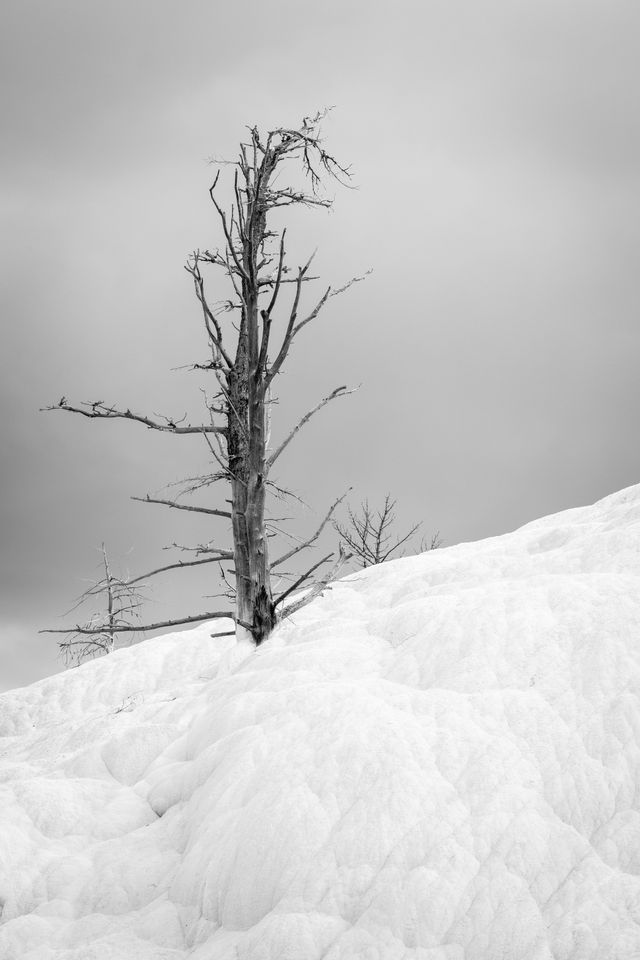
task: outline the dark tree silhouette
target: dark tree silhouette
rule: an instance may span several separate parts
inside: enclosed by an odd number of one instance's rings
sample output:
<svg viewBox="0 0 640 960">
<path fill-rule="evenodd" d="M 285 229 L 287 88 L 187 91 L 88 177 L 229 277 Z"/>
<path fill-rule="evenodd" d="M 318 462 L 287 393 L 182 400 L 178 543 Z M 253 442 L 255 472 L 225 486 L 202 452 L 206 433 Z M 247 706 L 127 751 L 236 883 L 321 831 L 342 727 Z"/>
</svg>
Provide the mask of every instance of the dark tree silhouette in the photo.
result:
<svg viewBox="0 0 640 960">
<path fill-rule="evenodd" d="M 221 247 L 193 252 L 186 265 L 202 315 L 209 351 L 207 360 L 193 365 L 193 369 L 209 372 L 216 380 L 216 394 L 207 401 L 207 421 L 196 425 L 168 417 L 148 416 L 100 400 L 73 405 L 64 397 L 51 408 L 98 420 L 126 420 L 153 430 L 175 435 L 191 434 L 205 441 L 215 467 L 212 473 L 186 482 L 176 499 L 136 498 L 146 503 L 227 519 L 231 529 L 231 544 L 223 545 L 210 541 L 189 548 L 198 559 L 170 564 L 149 572 L 145 579 L 166 571 L 206 563 L 217 563 L 235 599 L 235 610 L 210 612 L 138 628 L 150 629 L 229 615 L 235 620 L 237 631 L 247 630 L 257 645 L 268 636 L 280 616 L 292 610 L 292 585 L 278 596 L 274 595 L 271 573 L 316 541 L 341 499 L 332 505 L 315 535 L 270 560 L 266 505 L 268 493 L 276 489 L 269 478 L 273 466 L 304 425 L 327 404 L 352 392 L 345 386 L 336 387 L 303 416 L 272 451 L 269 447 L 272 389 L 303 329 L 313 322 L 333 297 L 341 294 L 363 277 L 355 277 L 336 289 L 329 285 L 304 308 L 306 285 L 319 279 L 311 274 L 312 257 L 293 270 L 287 261 L 286 230 L 271 223 L 273 213 L 293 207 L 328 208 L 333 202 L 321 193 L 322 181 L 333 180 L 348 186 L 351 172 L 326 151 L 320 133 L 321 113 L 296 128 L 276 128 L 264 134 L 252 126 L 235 162 L 220 165 L 209 193 L 221 230 Z M 346 559 L 343 550 L 325 557 L 296 579 L 295 587 L 308 586 L 305 596 L 310 599 L 334 577 Z M 180 497 L 207 488 L 221 480 L 230 484 L 228 508 L 201 507 L 180 502 Z M 220 272 L 228 287 L 227 297 L 210 301 L 204 275 L 211 269 Z M 220 197 L 222 175 L 227 171 L 230 202 L 226 205 Z M 333 560 L 332 568 L 314 580 L 319 567 Z M 93 627 L 75 628 L 85 636 L 97 636 Z M 114 633 L 132 628 L 116 623 L 111 628 Z M 292 181 L 291 174 L 297 168 L 301 185 Z"/>
</svg>

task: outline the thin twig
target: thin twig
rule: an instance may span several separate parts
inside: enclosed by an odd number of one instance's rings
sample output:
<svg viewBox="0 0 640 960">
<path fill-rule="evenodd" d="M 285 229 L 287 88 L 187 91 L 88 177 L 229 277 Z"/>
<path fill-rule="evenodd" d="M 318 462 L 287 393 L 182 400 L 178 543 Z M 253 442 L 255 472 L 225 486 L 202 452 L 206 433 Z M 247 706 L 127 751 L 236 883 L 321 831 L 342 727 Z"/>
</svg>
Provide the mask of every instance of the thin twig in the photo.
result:
<svg viewBox="0 0 640 960">
<path fill-rule="evenodd" d="M 293 439 L 301 428 L 321 409 L 328 403 L 336 398 L 349 395 L 357 391 L 359 387 L 348 389 L 345 385 L 337 388 L 330 394 L 321 400 L 315 407 L 302 417 L 294 428 L 280 445 L 268 459 L 266 466 L 268 471 Z"/>
<path fill-rule="evenodd" d="M 274 561 L 271 565 L 271 570 L 288 560 L 296 554 L 309 547 L 317 540 L 329 520 L 336 509 L 349 493 L 351 489 L 350 487 L 346 492 L 336 499 L 327 512 L 319 526 L 310 538 L 291 549 Z"/>
</svg>

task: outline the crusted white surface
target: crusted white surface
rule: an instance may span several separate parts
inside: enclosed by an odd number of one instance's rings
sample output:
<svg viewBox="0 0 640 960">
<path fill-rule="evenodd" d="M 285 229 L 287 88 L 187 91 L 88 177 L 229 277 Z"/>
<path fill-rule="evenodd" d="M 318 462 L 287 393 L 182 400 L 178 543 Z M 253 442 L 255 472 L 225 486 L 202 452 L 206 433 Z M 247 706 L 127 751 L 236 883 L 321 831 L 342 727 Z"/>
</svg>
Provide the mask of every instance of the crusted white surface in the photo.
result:
<svg viewBox="0 0 640 960">
<path fill-rule="evenodd" d="M 0 960 L 375 960 L 630 960 L 640 955 L 640 489 L 635 486 L 591 506 L 539 520 L 509 535 L 402 560 L 350 577 L 283 626 L 255 653 L 208 635 L 219 623 L 156 639 L 0 697 Z"/>
</svg>

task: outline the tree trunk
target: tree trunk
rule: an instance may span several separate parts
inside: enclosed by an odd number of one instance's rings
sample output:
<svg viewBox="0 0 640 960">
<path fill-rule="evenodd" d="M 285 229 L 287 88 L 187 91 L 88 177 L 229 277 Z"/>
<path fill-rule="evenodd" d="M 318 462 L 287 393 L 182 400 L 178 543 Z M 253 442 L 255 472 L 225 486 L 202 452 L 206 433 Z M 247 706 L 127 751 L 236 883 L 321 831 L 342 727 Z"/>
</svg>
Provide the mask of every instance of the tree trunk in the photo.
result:
<svg viewBox="0 0 640 960">
<path fill-rule="evenodd" d="M 271 590 L 267 538 L 265 524 L 266 434 L 265 389 L 262 377 L 257 365 L 257 301 L 249 293 L 245 301 L 245 314 L 242 320 L 234 369 L 230 372 L 227 408 L 229 468 L 231 476 L 235 579 L 236 585 L 236 615 L 238 626 L 250 632 L 256 646 L 267 638 L 276 623 L 276 613 Z"/>
<path fill-rule="evenodd" d="M 253 607 L 252 632 L 256 644 L 260 644 L 269 635 L 276 623 L 276 613 L 271 590 L 268 551 L 268 543 L 265 524 L 266 448 L 266 422 L 264 386 L 253 383 L 251 406 L 249 452 L 249 475 L 247 505 L 247 526 L 249 545 L 251 591 Z"/>
<path fill-rule="evenodd" d="M 248 482 L 248 468 L 247 397 L 243 386 L 246 380 L 247 359 L 246 354 L 246 339 L 241 336 L 239 340 L 236 362 L 228 377 L 227 426 L 228 463 L 230 472 L 235 581 L 236 585 L 236 620 L 242 629 L 251 630 L 252 618 L 251 586 L 249 560 L 250 550 L 246 527 Z"/>
</svg>

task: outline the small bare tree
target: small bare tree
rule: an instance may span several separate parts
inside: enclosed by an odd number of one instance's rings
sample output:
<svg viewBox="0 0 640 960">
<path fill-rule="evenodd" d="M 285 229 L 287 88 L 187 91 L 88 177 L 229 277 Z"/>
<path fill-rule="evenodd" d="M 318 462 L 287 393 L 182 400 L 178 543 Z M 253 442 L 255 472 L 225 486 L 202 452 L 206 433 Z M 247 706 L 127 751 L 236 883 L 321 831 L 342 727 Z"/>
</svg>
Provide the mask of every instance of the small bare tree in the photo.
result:
<svg viewBox="0 0 640 960">
<path fill-rule="evenodd" d="M 104 576 L 96 580 L 77 600 L 70 613 L 90 601 L 102 600 L 106 606 L 103 610 L 93 612 L 84 623 L 65 631 L 66 635 L 58 644 L 67 664 L 76 664 L 93 657 L 111 653 L 115 649 L 117 633 L 124 629 L 138 630 L 139 609 L 144 599 L 141 589 L 136 587 L 137 580 L 133 582 L 117 577 L 112 573 L 105 545 L 102 542 L 101 551 Z"/>
<path fill-rule="evenodd" d="M 352 392 L 345 386 L 336 387 L 305 414 L 273 450 L 269 450 L 272 389 L 299 335 L 333 299 L 363 277 L 355 277 L 337 288 L 328 285 L 306 310 L 302 309 L 304 286 L 319 278 L 311 275 L 313 256 L 294 270 L 287 263 L 286 229 L 273 226 L 271 216 L 292 207 L 329 208 L 333 202 L 320 192 L 324 179 L 348 185 L 350 171 L 325 150 L 320 134 L 321 113 L 296 128 L 276 128 L 263 135 L 252 126 L 235 162 L 220 165 L 209 194 L 221 228 L 222 244 L 219 248 L 194 251 L 186 264 L 201 311 L 209 349 L 207 361 L 193 364 L 191 369 L 209 372 L 216 380 L 216 394 L 207 401 L 207 421 L 196 425 L 168 417 L 148 416 L 100 400 L 73 405 L 64 397 L 52 408 L 100 420 L 121 419 L 172 435 L 194 434 L 205 442 L 214 464 L 213 473 L 186 483 L 180 494 L 192 494 L 222 480 L 230 484 L 229 510 L 185 504 L 180 499 L 140 498 L 144 502 L 228 519 L 232 543 L 224 546 L 209 540 L 194 547 L 181 548 L 195 552 L 197 559 L 167 565 L 145 574 L 146 578 L 174 569 L 213 562 L 225 568 L 233 585 L 235 610 L 211 612 L 145 626 L 150 629 L 218 617 L 233 617 L 238 632 L 248 631 L 257 645 L 272 631 L 291 589 L 274 596 L 271 573 L 315 542 L 338 504 L 332 505 L 316 534 L 271 561 L 266 501 L 268 490 L 278 490 L 269 478 L 275 463 L 304 425 L 327 404 Z M 206 291 L 205 271 L 212 268 L 221 272 L 229 286 L 228 296 L 211 302 Z M 231 168 L 231 201 L 226 207 L 218 197 L 221 175 L 225 167 Z M 336 576 L 345 559 L 342 552 L 324 558 L 322 564 L 335 560 L 330 572 L 320 579 L 321 585 Z M 291 168 L 289 161 L 295 161 L 302 178 L 299 185 L 284 176 Z M 315 564 L 297 582 L 307 584 L 319 565 Z M 273 347 L 277 318 L 281 326 L 278 343 Z M 94 628 L 84 628 L 83 635 L 96 635 Z M 130 628 L 115 624 L 114 633 Z"/>
<path fill-rule="evenodd" d="M 442 546 L 444 542 L 440 535 L 440 531 L 436 531 L 430 538 L 423 537 L 420 544 L 419 553 L 429 552 L 430 551 L 435 550 Z"/>
<path fill-rule="evenodd" d="M 419 529 L 421 523 L 415 524 L 404 536 L 393 536 L 392 529 L 396 520 L 395 512 L 396 502 L 387 493 L 382 506 L 378 511 L 370 507 L 368 500 L 364 500 L 357 511 L 348 506 L 348 520 L 344 525 L 334 521 L 334 527 L 359 565 L 364 568 L 382 563 L 398 553 L 401 547 L 409 542 Z M 441 542 L 437 533 L 427 545 L 423 539 L 420 550 L 437 549 Z"/>
</svg>

